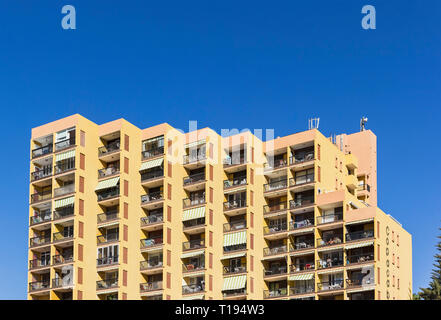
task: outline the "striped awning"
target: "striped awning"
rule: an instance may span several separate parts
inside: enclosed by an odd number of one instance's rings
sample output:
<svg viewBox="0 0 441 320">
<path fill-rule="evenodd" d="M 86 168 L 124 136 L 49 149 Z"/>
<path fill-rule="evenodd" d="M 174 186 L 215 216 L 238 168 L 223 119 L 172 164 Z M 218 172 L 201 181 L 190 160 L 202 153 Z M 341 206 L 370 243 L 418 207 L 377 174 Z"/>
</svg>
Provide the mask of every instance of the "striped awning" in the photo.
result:
<svg viewBox="0 0 441 320">
<path fill-rule="evenodd" d="M 199 272 L 185 273 L 184 272 L 183 277 L 187 278 L 192 277 L 198 277 L 203 276 L 205 275 L 205 271 L 201 271 Z"/>
<path fill-rule="evenodd" d="M 190 253 L 185 253 L 181 255 L 181 258 L 187 258 L 197 256 L 204 254 L 205 250 L 197 250 L 199 251 L 188 252 Z"/>
<path fill-rule="evenodd" d="M 240 275 L 242 276 L 229 277 L 224 279 L 222 291 L 231 290 L 241 289 L 245 288 L 246 284 L 246 275 Z"/>
<path fill-rule="evenodd" d="M 370 246 L 374 244 L 373 241 L 366 241 L 368 242 L 363 242 L 347 245 L 346 244 L 345 249 L 352 249 L 364 247 Z"/>
<path fill-rule="evenodd" d="M 227 246 L 237 245 L 246 243 L 247 239 L 246 238 L 246 231 L 240 231 L 242 232 L 232 233 L 224 235 L 224 240 L 223 245 L 224 247 Z"/>
<path fill-rule="evenodd" d="M 120 177 L 116 177 L 106 180 L 100 181 L 95 189 L 95 191 L 100 190 L 117 186 L 118 183 L 120 179 Z"/>
<path fill-rule="evenodd" d="M 314 275 L 314 273 L 309 273 L 307 274 L 303 274 L 290 276 L 288 280 L 290 281 L 294 281 L 309 280 L 313 279 Z"/>
<path fill-rule="evenodd" d="M 204 294 L 199 294 L 201 295 L 197 295 L 182 297 L 181 301 L 182 300 L 203 300 L 204 298 Z"/>
<path fill-rule="evenodd" d="M 306 251 L 296 252 L 290 253 L 290 256 L 294 257 L 295 256 L 299 256 L 311 254 L 314 254 L 314 250 L 310 250 L 312 251 Z"/>
<path fill-rule="evenodd" d="M 240 253 L 227 256 L 224 256 L 220 259 L 223 260 L 234 258 L 242 257 L 246 256 L 246 252 L 242 252 L 244 253 Z"/>
<path fill-rule="evenodd" d="M 182 221 L 186 221 L 205 217 L 205 206 L 196 208 L 186 210 L 183 212 L 183 216 Z"/>
<path fill-rule="evenodd" d="M 184 146 L 186 148 L 191 148 L 196 146 L 201 145 L 206 143 L 206 140 L 204 139 L 202 140 L 200 140 L 195 142 L 189 143 Z"/>
<path fill-rule="evenodd" d="M 74 196 L 70 197 L 57 200 L 55 200 L 54 207 L 57 208 L 63 207 L 74 204 L 75 198 Z"/>
<path fill-rule="evenodd" d="M 75 149 L 73 149 L 62 153 L 56 154 L 55 159 L 56 162 L 64 160 L 70 158 L 75 157 Z"/>
<path fill-rule="evenodd" d="M 371 222 L 375 219 L 373 218 L 369 218 L 371 219 L 358 220 L 347 222 L 346 221 L 346 225 L 360 224 L 362 223 Z"/>
<path fill-rule="evenodd" d="M 156 167 L 158 167 L 162 165 L 164 160 L 163 158 L 158 158 L 160 159 L 156 159 L 148 161 L 142 163 L 139 171 L 142 171 Z"/>
<path fill-rule="evenodd" d="M 343 244 L 341 244 L 337 246 L 323 247 L 321 247 L 317 249 L 319 252 L 323 252 L 334 251 L 338 250 L 343 249 Z"/>
<path fill-rule="evenodd" d="M 339 273 L 344 271 L 344 269 L 342 268 L 338 269 L 324 270 L 320 270 L 316 273 L 321 274 L 326 274 Z"/>
</svg>

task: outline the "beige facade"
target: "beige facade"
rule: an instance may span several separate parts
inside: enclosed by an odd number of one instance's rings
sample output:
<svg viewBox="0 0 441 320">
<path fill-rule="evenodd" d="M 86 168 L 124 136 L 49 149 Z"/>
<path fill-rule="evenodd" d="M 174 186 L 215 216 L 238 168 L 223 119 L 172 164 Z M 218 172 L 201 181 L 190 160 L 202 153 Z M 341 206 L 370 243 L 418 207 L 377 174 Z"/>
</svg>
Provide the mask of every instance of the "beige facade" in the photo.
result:
<svg viewBox="0 0 441 320">
<path fill-rule="evenodd" d="M 314 129 L 264 142 L 249 132 L 223 137 L 208 128 L 186 133 L 164 124 L 142 130 L 122 119 L 98 125 L 78 114 L 32 129 L 30 178 L 28 299 L 120 299 L 318 299 L 410 299 L 412 295 L 412 253 L 411 237 L 396 220 L 377 208 L 376 136 L 370 131 L 338 136 L 334 142 Z"/>
</svg>

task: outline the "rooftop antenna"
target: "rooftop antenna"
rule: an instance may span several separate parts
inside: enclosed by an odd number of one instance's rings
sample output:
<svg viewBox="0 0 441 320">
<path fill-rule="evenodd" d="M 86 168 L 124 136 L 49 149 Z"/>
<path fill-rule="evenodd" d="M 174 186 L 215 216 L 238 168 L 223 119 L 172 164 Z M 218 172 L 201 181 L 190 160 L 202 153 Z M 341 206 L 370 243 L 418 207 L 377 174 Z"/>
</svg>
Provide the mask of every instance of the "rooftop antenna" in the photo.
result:
<svg viewBox="0 0 441 320">
<path fill-rule="evenodd" d="M 367 124 L 368 118 L 366 117 L 362 117 L 360 121 L 360 131 L 363 131 L 367 130 L 365 128 L 366 122 Z"/>
<path fill-rule="evenodd" d="M 319 127 L 319 122 L 320 118 L 311 118 L 308 123 L 309 129 L 310 130 L 314 129 L 318 129 Z"/>
</svg>

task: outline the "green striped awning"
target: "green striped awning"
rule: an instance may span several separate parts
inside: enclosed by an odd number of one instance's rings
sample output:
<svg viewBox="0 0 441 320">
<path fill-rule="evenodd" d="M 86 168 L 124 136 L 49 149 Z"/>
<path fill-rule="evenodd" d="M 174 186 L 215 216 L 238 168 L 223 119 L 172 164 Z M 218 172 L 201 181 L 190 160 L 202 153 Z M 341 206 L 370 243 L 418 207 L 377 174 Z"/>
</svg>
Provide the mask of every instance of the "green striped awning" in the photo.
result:
<svg viewBox="0 0 441 320">
<path fill-rule="evenodd" d="M 242 276 L 230 277 L 224 279 L 222 291 L 228 290 L 232 290 L 241 289 L 245 288 L 246 284 L 246 275 L 240 275 Z"/>
<path fill-rule="evenodd" d="M 185 253 L 181 255 L 181 258 L 187 258 L 197 256 L 204 254 L 205 250 L 197 250 L 199 251 L 188 252 L 190 253 Z"/>
<path fill-rule="evenodd" d="M 184 146 L 186 148 L 190 148 L 200 145 L 205 144 L 206 140 L 204 139 L 202 140 L 200 140 L 195 142 L 189 143 Z"/>
<path fill-rule="evenodd" d="M 307 274 L 303 274 L 290 276 L 288 280 L 290 281 L 294 281 L 309 280 L 313 279 L 314 275 L 313 273 L 309 273 Z"/>
<path fill-rule="evenodd" d="M 55 159 L 56 162 L 64 160 L 70 158 L 75 157 L 75 149 L 73 149 L 62 153 L 56 154 Z"/>
<path fill-rule="evenodd" d="M 74 196 L 70 197 L 57 200 L 56 199 L 54 205 L 56 209 L 57 208 L 63 207 L 74 204 L 75 198 Z"/>
<path fill-rule="evenodd" d="M 163 158 L 158 158 L 160 159 L 156 159 L 148 161 L 142 163 L 139 171 L 142 171 L 156 167 L 158 167 L 162 165 L 164 160 Z"/>
<path fill-rule="evenodd" d="M 246 235 L 246 231 L 240 231 L 242 232 L 232 233 L 224 235 L 224 240 L 223 245 L 224 247 L 227 246 L 237 245 L 246 243 L 247 240 Z"/>
<path fill-rule="evenodd" d="M 223 260 L 234 258 L 242 257 L 246 256 L 246 252 L 242 252 L 244 253 L 240 253 L 226 256 L 224 256 L 220 259 Z"/>
<path fill-rule="evenodd" d="M 118 182 L 119 184 L 120 177 L 116 177 L 106 180 L 100 181 L 95 189 L 95 191 L 100 190 L 117 186 Z"/>
<path fill-rule="evenodd" d="M 201 207 L 200 207 L 187 210 L 184 211 L 182 221 L 186 221 L 205 217 L 205 206 Z"/>
<path fill-rule="evenodd" d="M 345 249 L 352 249 L 364 247 L 370 246 L 374 244 L 373 241 L 367 241 L 369 242 L 364 242 L 356 243 L 351 245 L 347 245 L 346 244 Z"/>
</svg>

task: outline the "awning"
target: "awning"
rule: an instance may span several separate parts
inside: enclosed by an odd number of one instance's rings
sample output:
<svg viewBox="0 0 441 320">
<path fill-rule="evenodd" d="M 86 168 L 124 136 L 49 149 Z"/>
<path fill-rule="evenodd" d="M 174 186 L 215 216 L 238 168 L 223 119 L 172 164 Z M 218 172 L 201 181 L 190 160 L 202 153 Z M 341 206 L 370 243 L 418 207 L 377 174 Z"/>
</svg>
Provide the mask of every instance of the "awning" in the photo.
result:
<svg viewBox="0 0 441 320">
<path fill-rule="evenodd" d="M 240 231 L 242 232 L 232 233 L 224 235 L 224 240 L 223 245 L 224 247 L 229 246 L 242 244 L 246 243 L 246 231 Z"/>
<path fill-rule="evenodd" d="M 204 298 L 204 294 L 199 294 L 201 295 L 197 295 L 182 297 L 181 301 L 182 300 L 203 300 Z"/>
<path fill-rule="evenodd" d="M 75 197 L 73 196 L 71 197 L 65 198 L 57 200 L 55 200 L 54 207 L 57 208 L 64 207 L 69 205 L 73 205 L 75 200 Z"/>
<path fill-rule="evenodd" d="M 190 253 L 185 253 L 181 255 L 181 258 L 187 258 L 196 256 L 204 254 L 205 250 L 197 250 L 199 251 L 188 252 Z"/>
<path fill-rule="evenodd" d="M 184 278 L 195 277 L 203 276 L 205 275 L 205 271 L 199 271 L 201 272 L 196 272 L 184 273 L 183 276 Z"/>
<path fill-rule="evenodd" d="M 195 142 L 189 143 L 184 146 L 184 148 L 191 148 L 196 146 L 201 145 L 206 143 L 206 140 L 204 139 L 202 140 L 200 140 Z"/>
<path fill-rule="evenodd" d="M 336 269 L 324 270 L 320 271 L 320 270 L 316 273 L 320 274 L 326 274 L 339 273 L 344 271 L 344 269 L 342 268 L 338 269 Z"/>
<path fill-rule="evenodd" d="M 338 246 L 322 247 L 318 248 L 317 251 L 322 252 L 334 251 L 338 250 L 343 249 L 343 244 L 339 244 Z"/>
<path fill-rule="evenodd" d="M 142 163 L 139 171 L 142 171 L 156 167 L 158 167 L 162 165 L 164 160 L 163 158 L 158 158 L 160 159 L 156 159 L 148 161 Z"/>
<path fill-rule="evenodd" d="M 348 225 L 359 224 L 368 222 L 372 222 L 374 219 L 375 218 L 371 218 L 369 219 L 359 220 L 347 222 L 344 224 Z"/>
<path fill-rule="evenodd" d="M 224 279 L 222 291 L 230 290 L 234 290 L 241 289 L 245 288 L 246 284 L 246 275 L 240 275 L 242 276 L 229 277 Z"/>
<path fill-rule="evenodd" d="M 309 250 L 311 251 L 306 251 L 296 252 L 290 253 L 290 256 L 301 256 L 310 254 L 314 254 L 314 250 Z"/>
<path fill-rule="evenodd" d="M 346 244 L 345 249 L 352 249 L 364 247 L 370 246 L 374 244 L 374 242 L 373 241 L 369 241 L 368 242 L 364 242 L 356 243 L 351 245 L 347 245 Z"/>
<path fill-rule="evenodd" d="M 313 279 L 314 275 L 314 273 L 309 273 L 307 274 L 303 274 L 290 276 L 288 280 L 290 281 L 294 281 L 309 280 Z"/>
<path fill-rule="evenodd" d="M 234 255 L 225 256 L 221 257 L 221 260 L 224 260 L 234 258 L 242 257 L 246 256 L 246 252 L 242 252 L 244 253 L 232 254 Z"/>
<path fill-rule="evenodd" d="M 75 149 L 74 149 L 58 154 L 56 154 L 55 159 L 56 162 L 64 160 L 70 158 L 75 157 Z"/>
<path fill-rule="evenodd" d="M 111 179 L 100 181 L 95 189 L 95 191 L 100 190 L 117 186 L 118 183 L 120 179 L 120 177 L 116 177 Z"/>
<path fill-rule="evenodd" d="M 205 217 L 205 206 L 196 208 L 186 210 L 183 212 L 183 216 L 182 221 L 186 221 Z"/>
</svg>

